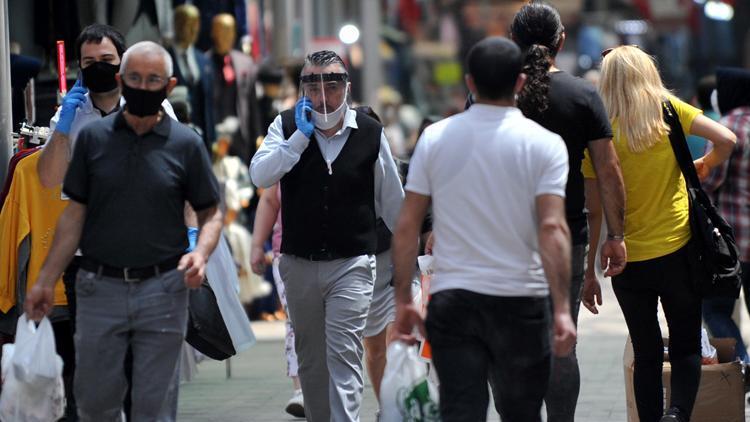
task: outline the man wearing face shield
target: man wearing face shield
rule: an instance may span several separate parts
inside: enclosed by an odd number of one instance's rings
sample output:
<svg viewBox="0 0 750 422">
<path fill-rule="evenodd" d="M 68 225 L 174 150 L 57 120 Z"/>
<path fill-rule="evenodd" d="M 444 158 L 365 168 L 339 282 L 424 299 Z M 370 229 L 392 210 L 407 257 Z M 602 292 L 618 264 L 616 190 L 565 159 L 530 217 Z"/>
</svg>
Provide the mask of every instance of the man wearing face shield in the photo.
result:
<svg viewBox="0 0 750 422">
<path fill-rule="evenodd" d="M 341 58 L 332 51 L 319 51 L 307 56 L 301 75 L 301 97 L 293 110 L 282 112 L 269 127 L 268 136 L 251 161 L 251 176 L 256 186 L 269 187 L 279 181 L 282 195 L 282 222 L 283 228 L 279 272 L 286 286 L 287 302 L 295 334 L 295 343 L 305 404 L 305 415 L 309 421 L 358 421 L 363 388 L 362 339 L 373 291 L 376 242 L 376 215 L 381 216 L 388 228 L 393 230 L 404 193 L 381 125 L 363 113 L 350 109 L 347 101 L 350 90 L 347 70 Z"/>
<path fill-rule="evenodd" d="M 222 216 L 217 207 L 219 199 L 218 185 L 202 140 L 193 130 L 167 117 L 161 104 L 177 82 L 172 76 L 172 61 L 166 50 L 151 41 L 134 44 L 125 54 L 116 80 L 127 102 L 122 109 L 81 129 L 62 190 L 71 200 L 59 220 L 51 248 L 38 277 L 23 306 L 31 319 L 38 320 L 52 311 L 54 284 L 79 246 L 83 254 L 75 285 L 77 300 L 75 393 L 81 422 L 120 420 L 123 401 L 128 385 L 123 368 L 127 350 L 131 348 L 133 360 L 131 421 L 168 421 L 168 393 L 176 368 L 187 325 L 187 288 L 199 288 L 204 278 L 206 261 L 217 244 L 222 226 Z M 183 211 L 187 201 L 195 211 L 200 229 L 196 247 L 187 254 L 188 240 Z"/>
</svg>

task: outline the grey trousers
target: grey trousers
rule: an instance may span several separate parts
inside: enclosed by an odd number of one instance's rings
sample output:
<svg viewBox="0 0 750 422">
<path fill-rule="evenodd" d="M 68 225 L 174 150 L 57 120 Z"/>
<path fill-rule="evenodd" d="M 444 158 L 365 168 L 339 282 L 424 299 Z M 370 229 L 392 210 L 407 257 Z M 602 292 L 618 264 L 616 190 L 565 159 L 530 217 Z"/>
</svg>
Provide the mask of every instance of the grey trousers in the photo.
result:
<svg viewBox="0 0 750 422">
<path fill-rule="evenodd" d="M 99 422 L 122 421 L 122 404 L 128 387 L 123 368 L 128 345 L 132 348 L 133 364 L 131 421 L 174 421 L 168 409 L 168 391 L 173 380 L 187 324 L 187 292 L 182 273 L 174 270 L 140 282 L 126 282 L 121 279 L 101 277 L 91 272 L 79 270 L 76 283 L 77 311 L 75 340 L 76 352 L 75 391 L 80 422 Z"/>
<path fill-rule="evenodd" d="M 305 412 L 307 420 L 313 422 L 329 422 L 360 421 L 359 416 L 364 384 L 363 377 L 363 346 L 362 339 L 374 287 L 375 257 L 366 255 L 330 261 L 312 261 L 287 255 L 281 255 L 279 265 L 280 274 L 286 285 L 287 302 L 295 333 L 295 346 L 298 357 L 300 379 L 305 400 Z"/>
</svg>

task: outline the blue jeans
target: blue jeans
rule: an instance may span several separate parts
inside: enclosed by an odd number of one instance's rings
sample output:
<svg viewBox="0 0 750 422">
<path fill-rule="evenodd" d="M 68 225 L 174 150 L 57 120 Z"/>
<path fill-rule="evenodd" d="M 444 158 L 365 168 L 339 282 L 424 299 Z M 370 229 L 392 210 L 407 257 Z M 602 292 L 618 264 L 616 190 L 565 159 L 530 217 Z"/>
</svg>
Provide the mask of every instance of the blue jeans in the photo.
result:
<svg viewBox="0 0 750 422">
<path fill-rule="evenodd" d="M 486 420 L 489 398 L 487 384 L 489 380 L 493 386 L 496 407 L 504 422 L 541 422 L 541 407 L 550 375 L 551 355 L 549 333 L 549 307 L 547 298 L 489 296 L 457 289 L 438 292 L 429 301 L 426 323 L 427 333 L 432 349 L 434 365 L 440 380 L 440 409 L 443 422 L 467 421 L 473 422 Z"/>
<path fill-rule="evenodd" d="M 716 297 L 718 298 L 704 298 L 702 309 L 703 318 L 710 332 L 713 337 L 730 337 L 736 339 L 737 342 L 735 350 L 736 357 L 746 363 L 750 363 L 750 358 L 748 355 L 746 347 L 738 328 L 732 317 L 736 299 L 732 298 Z M 748 305 L 750 291 L 748 291 L 750 282 L 750 263 L 741 263 L 743 272 L 742 277 L 743 287 L 745 291 L 745 297 L 746 305 Z M 750 313 L 750 305 L 748 309 Z"/>
</svg>

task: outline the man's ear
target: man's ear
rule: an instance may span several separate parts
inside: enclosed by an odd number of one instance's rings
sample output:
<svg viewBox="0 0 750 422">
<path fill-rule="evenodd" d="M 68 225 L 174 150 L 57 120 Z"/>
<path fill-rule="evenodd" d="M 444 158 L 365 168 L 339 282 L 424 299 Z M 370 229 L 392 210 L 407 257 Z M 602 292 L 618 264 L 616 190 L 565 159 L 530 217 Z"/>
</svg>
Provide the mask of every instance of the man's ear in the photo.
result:
<svg viewBox="0 0 750 422">
<path fill-rule="evenodd" d="M 466 75 L 465 73 L 465 82 L 468 89 L 473 95 L 476 100 L 477 94 L 476 85 L 471 75 L 467 73 Z"/>
<path fill-rule="evenodd" d="M 557 48 L 557 50 L 558 52 L 562 50 L 566 40 L 566 33 L 563 29 L 563 31 L 561 34 L 561 39 Z"/>
<path fill-rule="evenodd" d="M 527 79 L 527 75 L 524 73 L 520 73 L 517 78 L 516 83 L 514 89 L 514 94 L 516 94 L 520 93 L 523 88 L 525 84 Z"/>
<path fill-rule="evenodd" d="M 174 87 L 175 87 L 177 83 L 177 79 L 174 77 L 170 77 L 166 88 L 167 88 L 167 95 L 169 95 L 172 91 Z"/>
</svg>

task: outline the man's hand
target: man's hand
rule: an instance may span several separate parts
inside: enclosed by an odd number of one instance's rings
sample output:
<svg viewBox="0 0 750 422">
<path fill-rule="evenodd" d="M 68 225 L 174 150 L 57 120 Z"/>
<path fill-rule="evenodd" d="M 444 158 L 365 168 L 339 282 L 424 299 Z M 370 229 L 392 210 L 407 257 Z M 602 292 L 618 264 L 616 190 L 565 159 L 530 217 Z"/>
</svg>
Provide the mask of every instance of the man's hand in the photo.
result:
<svg viewBox="0 0 750 422">
<path fill-rule="evenodd" d="M 297 102 L 295 106 L 295 122 L 297 127 L 307 138 L 311 137 L 314 131 L 314 125 L 311 118 L 312 108 L 312 103 L 308 97 L 302 97 Z"/>
<path fill-rule="evenodd" d="M 50 285 L 43 282 L 37 282 L 28 293 L 24 302 L 24 310 L 28 318 L 35 321 L 39 321 L 51 312 L 54 305 L 54 284 Z"/>
<path fill-rule="evenodd" d="M 415 344 L 417 340 L 413 333 L 414 326 L 416 326 L 421 334 L 426 337 L 426 332 L 423 319 L 419 311 L 412 302 L 408 304 L 398 304 L 396 310 L 396 318 L 393 325 L 393 332 L 394 334 L 392 340 L 399 340 L 409 345 Z"/>
<path fill-rule="evenodd" d="M 701 181 L 705 180 L 709 175 L 711 171 L 711 167 L 705 162 L 704 157 L 702 157 L 694 161 L 694 165 L 698 176 Z"/>
<path fill-rule="evenodd" d="M 177 268 L 178 271 L 184 271 L 184 281 L 187 287 L 192 289 L 199 288 L 205 277 L 205 273 L 206 259 L 202 253 L 194 251 L 184 255 L 181 259 Z"/>
<path fill-rule="evenodd" d="M 605 270 L 604 275 L 606 277 L 611 277 L 619 274 L 625 269 L 627 258 L 627 253 L 624 240 L 617 240 L 607 239 L 602 246 L 600 252 L 601 268 Z"/>
<path fill-rule="evenodd" d="M 71 129 L 72 124 L 75 118 L 77 110 L 86 102 L 85 94 L 87 93 L 87 89 L 82 86 L 80 78 L 65 96 L 62 102 L 61 106 L 59 119 L 54 130 L 68 136 Z"/>
<path fill-rule="evenodd" d="M 576 342 L 576 337 L 577 337 L 575 325 L 569 312 L 555 312 L 554 319 L 554 335 L 553 352 L 556 357 L 564 357 L 570 354 Z"/>
<path fill-rule="evenodd" d="M 582 296 L 582 303 L 591 313 L 595 314 L 599 313 L 597 306 L 602 306 L 603 300 L 602 302 L 601 285 L 593 269 L 591 269 L 586 271 L 584 278 L 584 282 Z"/>
<path fill-rule="evenodd" d="M 258 275 L 263 275 L 265 271 L 265 267 L 266 263 L 265 253 L 262 245 L 252 245 L 251 252 L 251 267 L 253 272 Z"/>
</svg>

